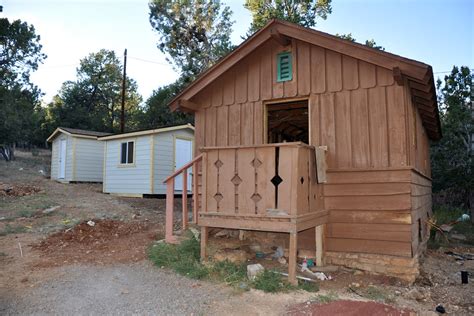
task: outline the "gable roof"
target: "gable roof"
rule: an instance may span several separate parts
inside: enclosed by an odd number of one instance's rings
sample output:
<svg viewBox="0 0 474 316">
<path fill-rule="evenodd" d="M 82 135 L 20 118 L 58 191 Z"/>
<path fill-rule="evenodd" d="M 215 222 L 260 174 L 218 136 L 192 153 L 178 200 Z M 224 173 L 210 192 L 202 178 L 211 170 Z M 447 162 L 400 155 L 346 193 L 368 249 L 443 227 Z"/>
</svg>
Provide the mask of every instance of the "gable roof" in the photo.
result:
<svg viewBox="0 0 474 316">
<path fill-rule="evenodd" d="M 267 25 L 257 32 L 203 73 L 172 100 L 169 105 L 172 110 L 180 109 L 189 112 L 194 112 L 200 107 L 190 99 L 210 84 L 226 71 L 250 54 L 268 40 L 272 39 L 284 43 L 293 38 L 302 41 L 328 49 L 393 71 L 394 78 L 398 85 L 408 84 L 412 94 L 413 102 L 418 108 L 429 137 L 438 140 L 441 136 L 441 132 L 432 67 L 424 63 L 376 49 L 357 43 L 342 39 L 326 33 L 307 28 L 288 22 L 274 19 L 270 21 Z"/>
<path fill-rule="evenodd" d="M 162 127 L 155 129 L 140 131 L 130 132 L 118 134 L 99 137 L 99 140 L 105 140 L 103 141 L 110 140 L 124 138 L 141 136 L 155 134 L 172 131 L 185 129 L 189 129 L 193 131 L 194 133 L 194 128 L 195 127 L 190 124 L 185 124 L 183 125 L 163 127 Z"/>
<path fill-rule="evenodd" d="M 60 133 L 63 133 L 67 135 L 72 135 L 72 136 L 85 138 L 96 139 L 101 136 L 111 135 L 111 133 L 107 133 L 94 131 L 87 130 L 77 129 L 63 127 L 59 127 L 48 137 L 47 141 L 50 142 Z"/>
</svg>

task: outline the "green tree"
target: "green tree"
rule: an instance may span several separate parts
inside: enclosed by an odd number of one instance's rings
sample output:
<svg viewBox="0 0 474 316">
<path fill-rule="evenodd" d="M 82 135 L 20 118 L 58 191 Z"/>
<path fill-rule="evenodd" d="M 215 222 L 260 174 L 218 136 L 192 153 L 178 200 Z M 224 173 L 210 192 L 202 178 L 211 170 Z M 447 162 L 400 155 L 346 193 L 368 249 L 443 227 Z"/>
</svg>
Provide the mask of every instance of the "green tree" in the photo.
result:
<svg viewBox="0 0 474 316">
<path fill-rule="evenodd" d="M 151 129 L 163 126 L 178 125 L 189 123 L 193 123 L 193 116 L 182 112 L 171 112 L 168 105 L 171 100 L 182 88 L 182 84 L 178 81 L 172 84 L 156 89 L 145 103 L 144 109 L 139 119 L 141 129 Z"/>
<path fill-rule="evenodd" d="M 212 65 L 220 58 L 229 52 L 233 48 L 230 39 L 233 22 L 231 18 L 232 13 L 229 7 L 222 5 L 219 0 L 208 1 L 202 0 L 182 0 L 178 1 L 160 0 L 152 0 L 149 5 L 150 12 L 149 19 L 152 26 L 160 36 L 158 47 L 161 51 L 169 56 L 168 61 L 173 64 L 175 70 L 180 71 L 182 76 L 181 81 L 186 83 L 191 81 L 200 73 Z"/>
<path fill-rule="evenodd" d="M 326 19 L 328 14 L 332 13 L 331 0 L 250 0 L 246 0 L 244 6 L 247 9 L 252 13 L 252 22 L 247 35 L 251 35 L 260 29 L 268 22 L 272 19 L 279 19 L 284 20 L 301 25 L 305 27 L 315 27 L 317 18 Z"/>
<path fill-rule="evenodd" d="M 449 203 L 454 206 L 471 207 L 472 218 L 474 206 L 473 194 L 474 182 L 474 152 L 472 147 L 471 138 L 474 134 L 474 126 L 472 102 L 472 83 L 473 75 L 468 67 L 458 67 L 454 66 L 449 75 L 445 76 L 444 81 L 438 80 L 437 84 L 438 92 L 438 100 L 443 137 L 440 141 L 431 144 L 431 154 L 433 185 L 433 192 L 445 191 L 450 199 Z"/>
<path fill-rule="evenodd" d="M 365 45 L 369 47 L 384 51 L 385 51 L 385 48 L 383 46 L 377 45 L 376 41 L 373 39 L 369 40 L 366 40 L 364 44 Z M 353 36 L 352 33 L 344 34 L 339 34 L 337 33 L 334 35 L 342 39 L 351 41 L 352 42 L 356 42 L 356 40 Z"/>
<path fill-rule="evenodd" d="M 38 131 L 42 112 L 39 99 L 41 94 L 39 89 L 30 82 L 30 75 L 46 57 L 41 51 L 40 36 L 36 34 L 33 26 L 19 20 L 11 22 L 6 18 L 0 18 L 0 154 L 8 161 L 14 157 L 13 148 L 16 143 L 31 143 Z"/>
<path fill-rule="evenodd" d="M 111 132 L 118 132 L 120 124 L 122 76 L 122 64 L 113 51 L 103 49 L 96 53 L 92 53 L 80 61 L 80 65 L 77 69 L 77 80 L 64 82 L 58 94 L 48 106 L 48 121 L 43 126 L 48 129 L 53 129 L 60 126 Z M 136 126 L 135 117 L 136 113 L 140 111 L 139 106 L 142 100 L 137 91 L 137 83 L 127 76 L 126 81 L 125 114 L 126 129 L 130 130 Z"/>
</svg>

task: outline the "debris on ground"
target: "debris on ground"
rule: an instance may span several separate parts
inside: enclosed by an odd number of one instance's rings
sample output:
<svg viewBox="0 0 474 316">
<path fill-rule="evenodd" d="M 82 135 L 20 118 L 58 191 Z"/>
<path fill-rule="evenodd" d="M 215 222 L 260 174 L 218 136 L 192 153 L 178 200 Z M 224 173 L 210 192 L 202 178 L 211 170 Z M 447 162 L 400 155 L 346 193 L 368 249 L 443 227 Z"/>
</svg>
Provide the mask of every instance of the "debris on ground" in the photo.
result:
<svg viewBox="0 0 474 316">
<path fill-rule="evenodd" d="M 42 190 L 39 188 L 34 186 L 28 185 L 19 184 L 15 185 L 9 185 L 4 183 L 0 183 L 0 196 L 9 196 L 18 197 L 30 195 L 40 192 Z"/>
<path fill-rule="evenodd" d="M 91 226 L 89 227 L 94 227 L 95 226 L 95 222 L 91 220 L 90 219 L 87 223 L 87 225 Z"/>
<path fill-rule="evenodd" d="M 264 272 L 265 268 L 260 264 L 256 263 L 258 264 L 253 264 L 247 265 L 247 276 L 249 280 L 253 281 L 259 274 Z"/>
<path fill-rule="evenodd" d="M 377 315 L 411 315 L 414 313 L 407 309 L 398 309 L 394 307 L 380 303 L 372 302 L 341 300 L 337 300 L 325 304 L 321 304 L 314 302 L 297 304 L 289 308 L 287 312 L 288 315 L 296 316 L 303 315 Z"/>
<path fill-rule="evenodd" d="M 60 208 L 59 204 L 58 206 L 51 207 L 46 209 L 41 212 L 44 214 L 49 214 L 55 211 Z"/>
</svg>

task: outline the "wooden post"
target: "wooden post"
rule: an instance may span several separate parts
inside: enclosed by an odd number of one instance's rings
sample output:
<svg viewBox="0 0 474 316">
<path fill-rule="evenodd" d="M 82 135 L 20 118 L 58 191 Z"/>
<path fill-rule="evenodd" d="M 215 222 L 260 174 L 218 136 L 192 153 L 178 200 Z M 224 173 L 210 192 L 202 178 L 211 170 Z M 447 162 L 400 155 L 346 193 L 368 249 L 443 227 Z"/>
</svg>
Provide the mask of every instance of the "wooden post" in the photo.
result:
<svg viewBox="0 0 474 316">
<path fill-rule="evenodd" d="M 201 229 L 201 250 L 200 252 L 201 262 L 206 261 L 207 257 L 207 250 L 208 236 L 209 228 L 206 226 L 202 226 Z"/>
<path fill-rule="evenodd" d="M 199 194 L 198 183 L 198 168 L 197 163 L 194 163 L 192 168 L 193 186 L 192 190 L 193 198 L 193 221 L 196 225 L 198 221 L 198 209 L 199 205 L 198 198 Z"/>
<path fill-rule="evenodd" d="M 188 214 L 187 195 L 187 169 L 185 169 L 182 174 L 183 176 L 183 180 L 182 199 L 182 229 L 183 231 L 187 229 L 188 227 Z"/>
<path fill-rule="evenodd" d="M 315 228 L 316 246 L 316 266 L 318 266 L 318 267 L 323 265 L 323 247 L 324 229 L 325 224 L 321 225 L 320 225 Z"/>
<path fill-rule="evenodd" d="M 166 205 L 166 211 L 165 234 L 165 241 L 168 243 L 172 243 L 174 242 L 173 231 L 173 222 L 174 200 L 174 178 L 172 178 L 167 181 Z"/>
<path fill-rule="evenodd" d="M 289 251 L 289 259 L 288 257 L 289 262 L 288 279 L 289 283 L 296 286 L 298 284 L 296 276 L 297 260 L 297 232 L 292 232 L 291 234 L 290 232 Z"/>
</svg>

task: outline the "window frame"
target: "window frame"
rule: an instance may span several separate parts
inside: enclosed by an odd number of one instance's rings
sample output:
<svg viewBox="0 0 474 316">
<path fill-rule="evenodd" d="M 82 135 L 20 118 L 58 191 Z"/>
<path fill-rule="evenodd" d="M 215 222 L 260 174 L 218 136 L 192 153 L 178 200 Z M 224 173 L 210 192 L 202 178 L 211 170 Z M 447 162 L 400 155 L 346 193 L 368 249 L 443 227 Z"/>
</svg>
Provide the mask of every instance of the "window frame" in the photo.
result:
<svg viewBox="0 0 474 316">
<path fill-rule="evenodd" d="M 127 139 L 129 140 L 120 141 L 119 146 L 119 166 L 122 167 L 131 167 L 135 166 L 136 158 L 136 140 L 134 139 Z M 129 160 L 130 156 L 129 155 L 130 147 L 129 143 L 132 143 L 133 150 L 131 158 L 132 160 L 130 163 Z M 124 143 L 126 145 L 125 148 L 125 162 L 123 162 L 122 163 Z"/>
</svg>

